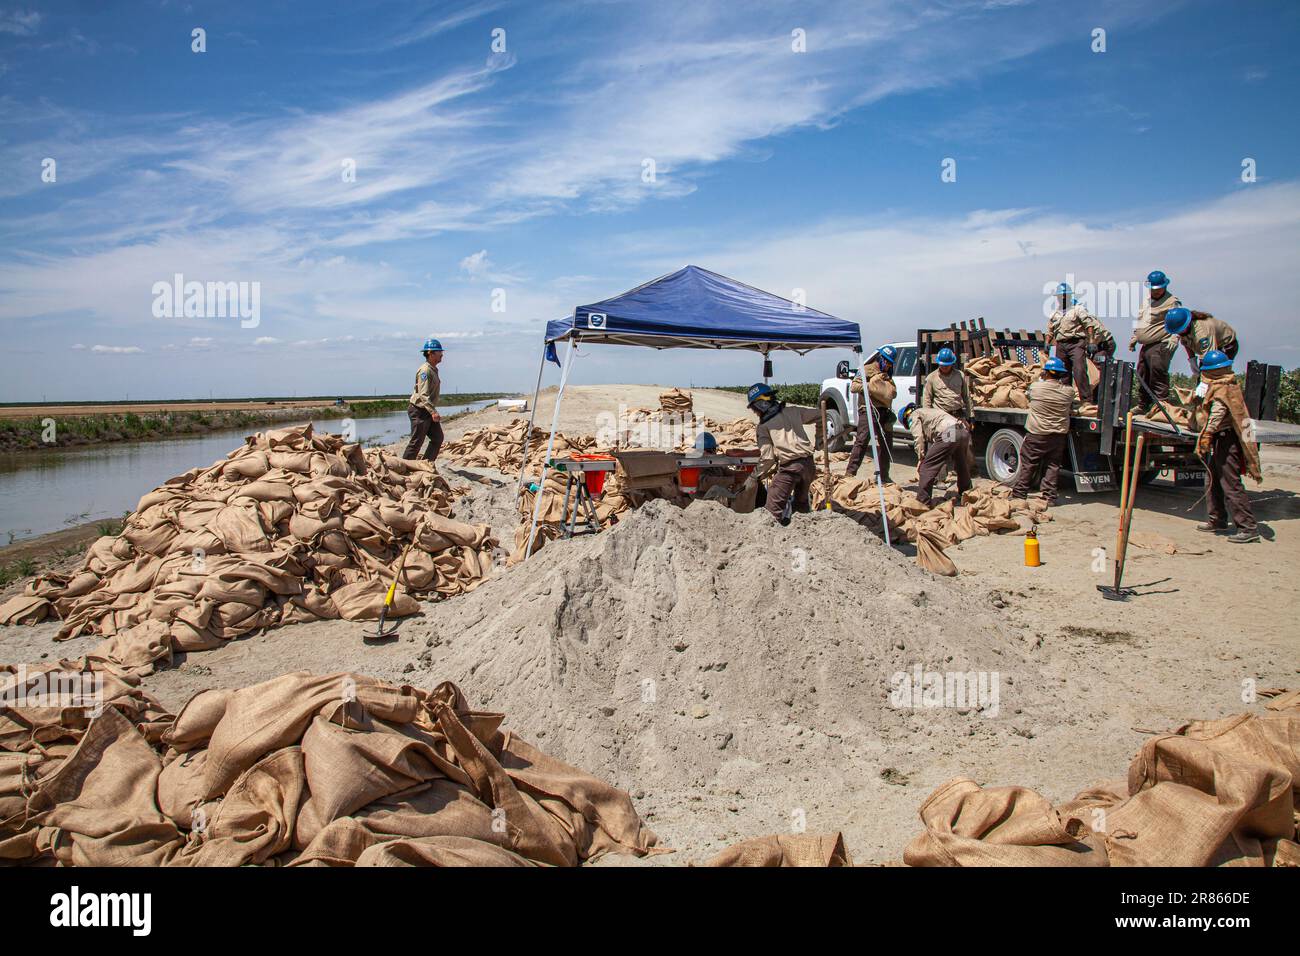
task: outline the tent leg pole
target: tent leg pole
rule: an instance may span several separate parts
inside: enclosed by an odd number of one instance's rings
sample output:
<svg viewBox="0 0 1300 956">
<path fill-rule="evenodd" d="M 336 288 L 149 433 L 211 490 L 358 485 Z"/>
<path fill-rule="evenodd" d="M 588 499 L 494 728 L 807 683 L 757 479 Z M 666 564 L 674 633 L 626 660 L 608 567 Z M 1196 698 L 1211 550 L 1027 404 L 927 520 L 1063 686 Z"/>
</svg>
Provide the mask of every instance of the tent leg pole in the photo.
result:
<svg viewBox="0 0 1300 956">
<path fill-rule="evenodd" d="M 874 412 L 871 401 L 867 382 L 865 352 L 859 368 L 863 390 L 864 412 L 866 417 L 869 430 L 873 462 L 880 501 L 882 526 L 887 547 L 892 547 L 892 544 L 880 466 L 879 445 Z"/>
<path fill-rule="evenodd" d="M 527 561 L 531 556 L 544 493 L 548 464 L 552 454 L 555 436 L 560 415 L 562 400 L 575 353 L 574 341 L 570 339 L 568 343 L 561 377 L 557 394 L 552 423 L 537 493 L 535 499 L 529 534 L 523 561 Z"/>
<path fill-rule="evenodd" d="M 530 438 L 535 419 L 537 403 L 546 362 L 546 348 L 544 344 L 537 379 L 528 425 L 525 431 L 521 453 L 521 463 L 516 492 L 516 505 L 521 497 L 527 463 L 527 455 Z"/>
</svg>

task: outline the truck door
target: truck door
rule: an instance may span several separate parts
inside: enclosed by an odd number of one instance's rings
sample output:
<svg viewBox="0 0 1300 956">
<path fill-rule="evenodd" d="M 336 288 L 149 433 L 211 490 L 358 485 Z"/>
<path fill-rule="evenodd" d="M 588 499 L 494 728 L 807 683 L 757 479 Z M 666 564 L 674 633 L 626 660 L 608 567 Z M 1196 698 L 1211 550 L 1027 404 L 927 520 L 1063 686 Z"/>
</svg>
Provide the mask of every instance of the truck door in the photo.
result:
<svg viewBox="0 0 1300 956">
<path fill-rule="evenodd" d="M 892 376 L 897 392 L 892 408 L 899 423 L 895 426 L 895 432 L 902 433 L 901 414 L 903 408 L 912 403 L 919 404 L 920 400 L 917 383 L 917 368 L 918 350 L 916 346 L 902 346 L 899 350 Z"/>
</svg>

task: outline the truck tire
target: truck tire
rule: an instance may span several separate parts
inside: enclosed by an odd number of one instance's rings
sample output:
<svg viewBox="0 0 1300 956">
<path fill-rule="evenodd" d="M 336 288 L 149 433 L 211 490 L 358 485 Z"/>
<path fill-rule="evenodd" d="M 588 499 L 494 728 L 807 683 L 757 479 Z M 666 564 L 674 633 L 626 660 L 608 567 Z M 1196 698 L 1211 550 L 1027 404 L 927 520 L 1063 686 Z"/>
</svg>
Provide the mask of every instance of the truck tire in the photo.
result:
<svg viewBox="0 0 1300 956">
<path fill-rule="evenodd" d="M 985 450 L 984 465 L 986 475 L 992 480 L 1007 484 L 1013 483 L 1019 470 L 1021 448 L 1025 434 L 1017 428 L 1001 428 L 990 437 Z"/>
<path fill-rule="evenodd" d="M 845 446 L 845 419 L 843 414 L 836 405 L 830 405 L 827 410 L 827 438 L 829 451 L 834 452 L 844 451 Z"/>
</svg>

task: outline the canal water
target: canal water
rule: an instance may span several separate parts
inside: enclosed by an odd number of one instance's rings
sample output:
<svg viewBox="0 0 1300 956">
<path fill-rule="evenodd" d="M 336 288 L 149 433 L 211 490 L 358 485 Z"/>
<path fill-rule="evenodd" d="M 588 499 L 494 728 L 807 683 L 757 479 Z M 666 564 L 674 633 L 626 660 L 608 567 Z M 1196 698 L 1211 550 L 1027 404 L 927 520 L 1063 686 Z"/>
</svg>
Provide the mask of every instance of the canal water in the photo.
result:
<svg viewBox="0 0 1300 956">
<path fill-rule="evenodd" d="M 141 497 L 161 483 L 196 466 L 205 467 L 226 456 L 254 431 L 285 427 L 293 422 L 283 422 L 177 438 L 0 454 L 0 545 L 60 530 L 94 520 L 121 517 L 124 512 L 133 510 Z M 409 436 L 409 418 L 404 410 L 373 417 L 355 419 L 357 440 L 365 447 L 390 444 Z M 480 401 L 468 405 L 439 407 L 442 417 L 486 407 L 491 401 Z M 340 419 L 327 419 L 315 424 L 319 431 L 340 431 Z"/>
</svg>

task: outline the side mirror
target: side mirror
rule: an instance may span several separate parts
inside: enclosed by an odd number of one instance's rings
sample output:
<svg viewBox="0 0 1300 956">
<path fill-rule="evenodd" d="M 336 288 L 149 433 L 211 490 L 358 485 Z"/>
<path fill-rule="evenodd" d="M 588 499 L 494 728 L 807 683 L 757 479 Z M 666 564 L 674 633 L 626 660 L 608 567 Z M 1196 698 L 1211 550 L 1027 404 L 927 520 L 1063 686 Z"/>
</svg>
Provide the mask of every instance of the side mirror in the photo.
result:
<svg viewBox="0 0 1300 956">
<path fill-rule="evenodd" d="M 842 360 L 837 363 L 836 370 L 836 377 L 839 379 L 849 379 L 851 376 L 851 363 L 847 360 Z"/>
</svg>

